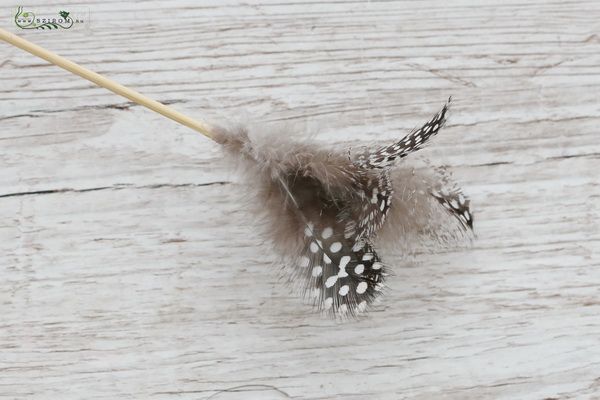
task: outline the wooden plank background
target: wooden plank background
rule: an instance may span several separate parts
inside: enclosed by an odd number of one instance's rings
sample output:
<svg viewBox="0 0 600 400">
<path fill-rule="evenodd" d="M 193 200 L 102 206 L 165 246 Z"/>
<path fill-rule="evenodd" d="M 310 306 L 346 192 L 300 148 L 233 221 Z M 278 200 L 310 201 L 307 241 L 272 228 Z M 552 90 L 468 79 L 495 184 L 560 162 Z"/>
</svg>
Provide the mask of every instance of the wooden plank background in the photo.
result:
<svg viewBox="0 0 600 400">
<path fill-rule="evenodd" d="M 84 28 L 65 31 L 22 31 L 13 25 L 14 4 L 1 3 L 1 26 L 193 116 L 219 121 L 286 122 L 295 131 L 313 130 L 319 141 L 358 143 L 396 138 L 433 115 L 450 94 L 456 98 L 448 127 L 423 154 L 437 165 L 448 165 L 472 200 L 478 237 L 472 249 L 417 256 L 407 260 L 388 254 L 395 266 L 386 300 L 363 320 L 343 322 L 330 320 L 314 312 L 279 282 L 244 209 L 239 207 L 240 180 L 220 161 L 217 146 L 197 134 L 0 42 L 0 397 L 12 399 L 228 399 L 600 399 L 600 1 L 519 0 L 399 1 L 154 1 L 91 1 L 61 3 L 61 8 L 86 9 L 91 17 Z M 31 0 L 28 9 L 47 8 L 48 2 Z"/>
</svg>

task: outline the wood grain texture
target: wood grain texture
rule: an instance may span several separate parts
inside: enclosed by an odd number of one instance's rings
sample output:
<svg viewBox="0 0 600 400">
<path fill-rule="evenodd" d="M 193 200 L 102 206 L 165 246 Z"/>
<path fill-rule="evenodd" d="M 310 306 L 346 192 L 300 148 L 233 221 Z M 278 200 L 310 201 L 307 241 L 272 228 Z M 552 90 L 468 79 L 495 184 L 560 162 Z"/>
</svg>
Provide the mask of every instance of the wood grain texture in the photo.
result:
<svg viewBox="0 0 600 400">
<path fill-rule="evenodd" d="M 423 154 L 439 165 L 449 165 L 473 203 L 478 237 L 473 248 L 396 261 L 388 295 L 375 311 L 361 321 L 340 323 L 315 314 L 278 281 L 247 214 L 239 205 L 240 181 L 222 164 L 217 146 L 197 134 L 2 43 L 0 48 L 0 397 L 11 399 L 333 399 L 600 399 L 600 8 L 598 1 L 373 1 L 158 1 L 136 3 L 113 1 L 65 2 L 65 7 L 88 8 L 92 20 L 87 30 L 19 33 L 30 40 L 187 113 L 212 120 L 248 120 L 259 123 L 286 122 L 296 130 L 316 130 L 316 140 L 354 144 L 397 137 L 433 115 L 450 94 L 455 100 L 448 127 Z M 11 29 L 13 3 L 0 6 L 3 27 Z M 47 5 L 43 2 L 30 1 L 30 9 Z"/>
</svg>

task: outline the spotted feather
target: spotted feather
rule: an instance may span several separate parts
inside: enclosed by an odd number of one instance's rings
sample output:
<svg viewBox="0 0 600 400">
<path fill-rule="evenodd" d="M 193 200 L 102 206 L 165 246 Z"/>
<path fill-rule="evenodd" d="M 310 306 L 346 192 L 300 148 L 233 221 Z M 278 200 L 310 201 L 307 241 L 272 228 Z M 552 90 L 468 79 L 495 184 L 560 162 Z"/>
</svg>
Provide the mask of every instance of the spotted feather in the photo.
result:
<svg viewBox="0 0 600 400">
<path fill-rule="evenodd" d="M 347 214 L 354 217 L 356 221 L 356 237 L 358 241 L 371 239 L 384 223 L 386 216 L 391 205 L 393 190 L 390 179 L 390 172 L 387 170 L 374 170 L 363 173 L 358 183 L 358 189 L 359 201 L 351 203 L 353 204 L 347 208 Z"/>
<path fill-rule="evenodd" d="M 355 315 L 365 310 L 372 302 L 384 285 L 385 267 L 370 243 L 364 241 L 358 247 L 353 239 L 345 237 L 340 223 L 329 226 L 315 225 L 310 221 L 305 230 L 306 244 L 298 263 L 300 269 L 305 269 L 306 297 L 313 298 L 319 309 L 339 315 Z"/>
<path fill-rule="evenodd" d="M 447 209 L 460 223 L 464 230 L 473 229 L 473 216 L 470 210 L 470 200 L 464 196 L 460 189 L 455 188 L 451 190 L 442 189 L 431 193 L 433 197 L 435 197 L 443 207 Z"/>
<path fill-rule="evenodd" d="M 472 229 L 472 216 L 469 209 L 469 201 L 440 174 L 416 173 L 413 167 L 401 165 L 395 166 L 394 162 L 423 147 L 445 124 L 448 103 L 431 120 L 399 141 L 356 156 L 343 154 L 314 144 L 290 142 L 285 131 L 278 131 L 276 135 L 252 137 L 247 130 L 225 134 L 223 144 L 230 153 L 242 156 L 244 170 L 256 189 L 258 211 L 264 215 L 268 234 L 281 258 L 289 282 L 300 289 L 320 309 L 332 315 L 355 315 L 368 308 L 381 293 L 388 269 L 375 249 L 375 244 L 383 249 L 391 242 L 401 242 L 402 248 L 407 240 L 432 239 L 444 245 L 461 232 Z M 444 215 L 444 208 L 460 221 L 460 230 L 439 216 Z M 430 232 L 428 227 L 435 227 L 435 232 Z"/>
<path fill-rule="evenodd" d="M 413 131 L 400 140 L 390 145 L 381 147 L 372 152 L 366 151 L 358 155 L 357 163 L 361 168 L 370 169 L 374 168 L 379 169 L 387 168 L 393 165 L 397 160 L 405 157 L 409 154 L 422 148 L 432 136 L 436 135 L 446 122 L 446 116 L 450 105 L 451 97 L 440 111 L 429 121 L 420 128 Z"/>
<path fill-rule="evenodd" d="M 320 182 L 310 177 L 300 177 L 294 176 L 280 182 L 297 209 L 299 217 L 304 223 L 302 227 L 302 245 L 297 259 L 292 262 L 292 282 L 300 283 L 305 296 L 313 301 L 320 309 L 336 315 L 355 315 L 366 309 L 373 301 L 383 286 L 385 268 L 360 224 L 359 218 L 362 207 L 357 212 L 349 205 L 356 202 L 341 195 L 336 198 L 329 197 L 326 190 Z M 363 174 L 357 173 L 353 181 L 355 185 L 359 185 L 364 181 Z"/>
</svg>

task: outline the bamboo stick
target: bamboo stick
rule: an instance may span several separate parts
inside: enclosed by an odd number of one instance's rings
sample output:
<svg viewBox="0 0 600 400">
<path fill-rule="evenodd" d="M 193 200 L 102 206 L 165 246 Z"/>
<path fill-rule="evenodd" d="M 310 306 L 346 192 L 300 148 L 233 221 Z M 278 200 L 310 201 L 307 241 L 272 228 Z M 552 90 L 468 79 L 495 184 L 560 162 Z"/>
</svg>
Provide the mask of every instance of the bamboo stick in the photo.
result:
<svg viewBox="0 0 600 400">
<path fill-rule="evenodd" d="M 130 100 L 138 104 L 161 114 L 166 117 L 197 131 L 207 137 L 218 142 L 218 129 L 215 127 L 203 121 L 196 120 L 188 116 L 181 113 L 170 107 L 152 99 L 86 68 L 24 39 L 12 33 L 0 28 L 0 39 L 64 69 Z"/>
</svg>

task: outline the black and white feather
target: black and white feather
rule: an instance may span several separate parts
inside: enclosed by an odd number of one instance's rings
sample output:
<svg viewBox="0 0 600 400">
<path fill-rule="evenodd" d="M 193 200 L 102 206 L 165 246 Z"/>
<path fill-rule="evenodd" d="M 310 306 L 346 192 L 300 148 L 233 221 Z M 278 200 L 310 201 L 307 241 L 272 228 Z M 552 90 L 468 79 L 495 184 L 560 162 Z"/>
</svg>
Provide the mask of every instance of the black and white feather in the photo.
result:
<svg viewBox="0 0 600 400">
<path fill-rule="evenodd" d="M 251 188 L 255 190 L 274 248 L 282 258 L 288 280 L 319 308 L 335 315 L 355 315 L 366 310 L 381 294 L 389 268 L 384 262 L 376 249 L 379 245 L 409 251 L 420 244 L 449 245 L 470 237 L 474 223 L 469 201 L 444 170 L 416 169 L 397 162 L 423 147 L 444 125 L 449 107 L 448 102 L 429 122 L 392 144 L 348 156 L 346 152 L 323 148 L 313 143 L 289 141 L 288 135 L 260 135 L 243 128 L 223 131 L 219 139 L 228 152 L 243 161 Z"/>
</svg>

